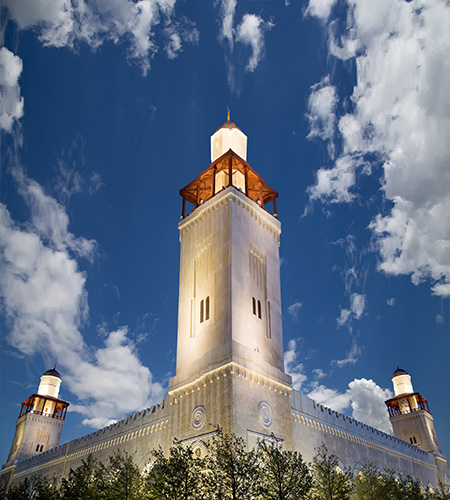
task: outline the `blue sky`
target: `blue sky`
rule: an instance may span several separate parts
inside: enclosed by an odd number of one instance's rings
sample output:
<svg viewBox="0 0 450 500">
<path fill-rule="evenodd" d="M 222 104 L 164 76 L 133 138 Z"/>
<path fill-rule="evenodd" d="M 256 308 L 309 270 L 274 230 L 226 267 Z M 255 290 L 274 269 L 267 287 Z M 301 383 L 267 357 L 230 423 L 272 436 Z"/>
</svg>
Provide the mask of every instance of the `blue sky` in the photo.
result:
<svg viewBox="0 0 450 500">
<path fill-rule="evenodd" d="M 296 387 L 322 403 L 389 432 L 384 400 L 392 395 L 391 376 L 397 363 L 411 374 L 414 388 L 428 399 L 444 454 L 449 453 L 450 377 L 449 368 L 450 192 L 449 5 L 444 1 L 359 0 L 217 1 L 145 0 L 74 1 L 5 0 L 0 53 L 1 202 L 0 237 L 2 464 L 6 460 L 21 402 L 36 390 L 41 374 L 57 360 L 63 383 L 60 396 L 71 403 L 63 434 L 64 442 L 162 400 L 175 370 L 179 260 L 178 223 L 182 209 L 179 191 L 209 165 L 209 136 L 226 120 L 226 105 L 231 107 L 231 118 L 248 135 L 248 162 L 279 194 L 277 209 L 282 224 L 281 255 L 283 326 L 286 365 Z"/>
</svg>

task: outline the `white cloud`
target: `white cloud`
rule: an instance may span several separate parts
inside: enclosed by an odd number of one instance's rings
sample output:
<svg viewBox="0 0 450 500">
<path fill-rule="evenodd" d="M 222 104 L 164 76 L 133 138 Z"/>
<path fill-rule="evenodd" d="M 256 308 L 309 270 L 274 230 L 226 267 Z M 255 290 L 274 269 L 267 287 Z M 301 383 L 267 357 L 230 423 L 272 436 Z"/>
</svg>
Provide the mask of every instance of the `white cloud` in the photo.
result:
<svg viewBox="0 0 450 500">
<path fill-rule="evenodd" d="M 31 355 L 37 351 L 54 353 L 81 349 L 83 344 L 78 328 L 86 319 L 88 311 L 84 286 L 85 278 L 84 274 L 78 270 L 77 263 L 64 251 L 53 249 L 45 245 L 34 228 L 19 229 L 11 219 L 5 205 L 0 205 L 1 277 L 0 289 L 3 300 L 3 312 L 11 322 L 8 338 L 9 342 L 24 354 Z"/>
<path fill-rule="evenodd" d="M 234 37 L 234 18 L 237 0 L 222 0 L 220 4 L 220 8 L 221 26 L 219 38 L 223 39 L 227 39 L 229 46 L 231 50 L 233 49 Z"/>
<path fill-rule="evenodd" d="M 450 4 L 442 1 L 418 2 L 347 0 L 348 15 L 343 26 L 338 29 L 336 21 L 329 24 L 329 51 L 336 57 L 343 59 L 355 58 L 357 82 L 353 90 L 351 111 L 339 119 L 337 145 L 342 141 L 341 152 L 331 169 L 322 168 L 318 171 L 316 184 L 309 189 L 311 200 L 319 199 L 327 203 L 353 201 L 357 187 L 358 173 L 369 175 L 368 161 L 383 165 L 382 187 L 385 198 L 391 202 L 392 207 L 376 216 L 371 225 L 380 257 L 379 269 L 393 275 L 410 274 L 414 285 L 426 280 L 431 280 L 433 293 L 443 296 L 450 296 L 450 201 L 450 145 L 447 139 L 450 135 L 450 60 L 448 56 L 450 49 Z"/>
<path fill-rule="evenodd" d="M 364 311 L 366 304 L 366 300 L 365 295 L 356 293 L 354 293 L 351 297 L 351 309 L 353 314 L 356 319 L 360 319 Z"/>
<path fill-rule="evenodd" d="M 330 14 L 332 8 L 336 2 L 336 0 L 310 0 L 307 8 L 305 14 L 308 15 L 319 18 L 323 21 L 327 20 Z"/>
<path fill-rule="evenodd" d="M 352 319 L 360 320 L 365 310 L 366 304 L 366 296 L 363 294 L 353 293 L 350 298 L 350 309 L 341 308 L 340 312 L 340 316 L 336 320 L 339 326 L 343 326 Z"/>
<path fill-rule="evenodd" d="M 395 305 L 395 298 L 392 297 L 392 298 L 387 299 L 386 303 L 391 307 L 394 307 Z"/>
<path fill-rule="evenodd" d="M 246 67 L 248 71 L 253 72 L 262 58 L 264 50 L 264 38 L 263 34 L 265 30 L 271 29 L 274 25 L 272 21 L 265 22 L 261 17 L 254 14 L 248 14 L 248 13 L 243 16 L 241 24 L 237 27 L 236 34 L 236 41 L 249 45 L 252 49 L 252 54 Z"/>
<path fill-rule="evenodd" d="M 97 244 L 94 240 L 88 240 L 82 237 L 76 238 L 68 231 L 69 219 L 63 206 L 53 198 L 45 194 L 42 188 L 38 183 L 24 175 L 22 171 L 16 169 L 15 176 L 18 183 L 19 192 L 23 197 L 29 208 L 31 213 L 31 222 L 36 233 L 51 247 L 58 251 L 62 252 L 73 251 L 77 256 L 86 258 L 91 262 L 95 256 Z"/>
<path fill-rule="evenodd" d="M 325 372 L 321 369 L 314 369 L 313 372 L 314 376 L 317 380 L 323 378 L 327 376 Z"/>
<path fill-rule="evenodd" d="M 182 52 L 183 42 L 187 42 L 193 44 L 198 44 L 199 40 L 199 33 L 192 21 L 187 18 L 182 18 L 180 21 L 172 22 L 165 30 L 167 41 L 165 45 L 166 52 L 169 59 L 174 59 Z"/>
<path fill-rule="evenodd" d="M 169 41 L 166 45 L 166 51 L 169 58 L 170 59 L 174 59 L 178 54 L 181 49 L 182 44 L 180 35 L 176 32 L 172 32 L 170 33 L 169 34 Z"/>
<path fill-rule="evenodd" d="M 288 350 L 284 354 L 284 360 L 285 372 L 292 377 L 292 383 L 295 390 L 300 390 L 303 383 L 307 380 L 307 376 L 303 372 L 304 368 L 303 364 L 298 361 L 297 344 L 296 339 L 291 339 L 288 344 Z"/>
<path fill-rule="evenodd" d="M 340 360 L 333 360 L 331 364 L 335 365 L 340 368 L 349 364 L 355 364 L 358 360 L 361 354 L 361 349 L 357 344 L 355 340 L 353 340 L 352 345 L 349 352 L 347 354 L 345 358 Z"/>
<path fill-rule="evenodd" d="M 392 427 L 390 423 L 386 406 L 384 402 L 393 396 L 392 392 L 387 389 L 382 389 L 372 380 L 363 379 L 356 379 L 349 383 L 349 389 L 347 392 L 350 397 L 353 417 L 358 420 L 388 433 L 392 434 Z"/>
<path fill-rule="evenodd" d="M 265 21 L 259 16 L 255 14 L 245 13 L 239 25 L 235 27 L 235 15 L 237 0 L 217 0 L 214 5 L 219 8 L 220 29 L 219 34 L 219 40 L 225 43 L 225 61 L 227 69 L 227 78 L 229 87 L 233 91 L 240 92 L 240 80 L 244 72 L 253 72 L 263 57 L 265 44 L 264 36 L 264 32 L 271 29 L 274 25 L 273 20 Z M 233 58 L 233 52 L 235 43 L 239 43 L 250 46 L 252 52 L 244 71 L 242 70 L 239 63 L 235 64 Z"/>
<path fill-rule="evenodd" d="M 429 278 L 436 284 L 432 288 L 435 295 L 450 296 L 450 233 L 450 221 L 448 215 L 450 211 L 450 194 L 447 199 L 442 199 L 433 205 L 431 202 L 419 207 L 415 204 L 399 197 L 395 197 L 395 205 L 388 216 L 378 215 L 370 226 L 377 238 L 377 244 L 381 258 L 379 268 L 386 273 L 394 275 L 405 274 L 410 274 L 412 282 L 416 285 Z M 445 179 L 441 180 L 445 185 Z"/>
<path fill-rule="evenodd" d="M 91 195 L 95 194 L 104 185 L 101 177 L 99 173 L 94 171 L 89 171 L 86 165 L 86 142 L 84 138 L 76 133 L 69 148 L 63 150 L 57 161 L 56 169 L 57 173 L 53 185 L 55 191 L 61 203 L 67 204 L 72 196 L 85 190 Z"/>
<path fill-rule="evenodd" d="M 329 169 L 325 168 L 319 168 L 316 175 L 316 184 L 307 188 L 311 200 L 320 200 L 325 202 L 334 203 L 351 202 L 354 198 L 354 194 L 350 191 L 353 187 L 355 183 L 355 162 L 353 158 L 349 156 L 342 156 L 337 159 L 333 168 Z"/>
<path fill-rule="evenodd" d="M 349 407 L 351 399 L 348 393 L 340 393 L 323 385 L 317 385 L 307 396 L 314 400 L 319 404 L 322 404 L 330 408 L 340 412 L 344 410 Z"/>
<path fill-rule="evenodd" d="M 439 324 L 444 324 L 444 318 L 441 314 L 437 314 L 436 317 L 436 323 Z"/>
<path fill-rule="evenodd" d="M 308 112 L 307 116 L 309 120 L 310 130 L 307 138 L 318 137 L 323 140 L 328 140 L 333 138 L 335 131 L 336 118 L 335 111 L 337 100 L 336 88 L 329 83 L 329 77 L 324 77 L 319 83 L 312 86 L 312 91 L 309 97 L 308 104 Z M 329 142 L 330 146 L 329 153 L 332 158 L 334 155 L 334 142 Z"/>
<path fill-rule="evenodd" d="M 307 385 L 309 392 L 304 391 L 306 395 L 317 402 L 337 411 L 343 412 L 351 407 L 353 418 L 391 434 L 392 429 L 384 401 L 392 397 L 391 391 L 380 387 L 371 380 L 363 379 L 355 379 L 348 384 L 348 389 L 343 393 L 318 382 L 327 376 L 322 369 L 313 369 L 314 380 Z M 297 340 L 292 338 L 288 345 L 288 350 L 284 353 L 285 371 L 293 377 L 293 388 L 300 391 L 308 377 L 304 374 L 304 366 L 298 361 Z M 331 362 L 340 367 L 356 361 L 360 354 L 360 350 L 354 341 L 346 360 L 335 361 Z"/>
<path fill-rule="evenodd" d="M 6 48 L 1 46 L 0 51 L 0 130 L 4 130 L 7 132 L 11 132 L 14 122 L 18 120 L 23 116 L 24 102 L 23 97 L 20 96 L 20 92 L 19 79 L 22 72 L 23 65 L 21 59 Z"/>
<path fill-rule="evenodd" d="M 351 406 L 353 418 L 388 433 L 392 434 L 392 429 L 384 401 L 392 397 L 392 392 L 387 389 L 382 389 L 372 380 L 363 379 L 355 379 L 349 383 L 347 391 L 344 393 L 329 388 L 323 385 L 318 385 L 307 395 L 317 402 L 337 411 L 342 412 Z"/>
<path fill-rule="evenodd" d="M 90 417 L 83 422 L 87 425 L 92 425 L 99 419 L 109 419 L 126 414 L 149 406 L 150 401 L 159 402 L 164 394 L 163 386 L 153 382 L 150 370 L 141 364 L 133 342 L 129 339 L 127 328 L 123 327 L 106 335 L 103 348 L 96 349 L 93 362 L 88 362 L 78 359 L 79 366 L 68 375 L 65 379 L 72 392 L 76 394 L 81 401 L 88 403 L 77 405 L 77 411 Z"/>
<path fill-rule="evenodd" d="M 7 339 L 10 345 L 26 356 L 41 354 L 45 359 L 57 355 L 66 387 L 80 400 L 71 407 L 89 418 L 84 422 L 89 425 L 102 424 L 159 401 L 163 394 L 163 389 L 160 384 L 154 382 L 148 368 L 142 365 L 137 351 L 125 326 L 111 332 L 104 331 L 104 347 L 93 349 L 86 344 L 80 330 L 88 319 L 87 293 L 85 289 L 86 274 L 80 270 L 76 257 L 94 258 L 96 245 L 94 241 L 75 237 L 68 229 L 69 220 L 63 207 L 43 192 L 42 187 L 22 174 L 16 176 L 19 186 L 19 191 L 23 196 L 31 213 L 31 222 L 21 227 L 13 221 L 6 207 L 0 203 L 0 294 L 2 298 L 2 311 L 8 323 Z"/>
<path fill-rule="evenodd" d="M 303 304 L 302 302 L 298 302 L 291 304 L 287 309 L 288 314 L 289 314 L 293 317 L 296 322 L 298 318 L 298 313 Z"/>
<path fill-rule="evenodd" d="M 11 18 L 15 20 L 21 29 L 34 28 L 37 32 L 40 40 L 46 46 L 76 48 L 78 44 L 85 43 L 94 50 L 107 41 L 126 44 L 128 59 L 140 67 L 144 75 L 149 71 L 151 58 L 159 50 L 155 40 L 156 30 L 163 17 L 165 27 L 171 24 L 174 13 L 176 0 L 111 0 L 107 1 L 99 0 L 89 2 L 82 0 L 75 2 L 68 0 L 5 0 Z M 179 45 L 175 51 L 169 47 L 174 47 L 176 36 L 175 31 L 170 34 L 166 51 L 171 58 L 181 50 L 181 40 L 190 41 L 189 35 L 177 36 Z M 199 34 L 191 22 L 191 32 Z"/>
<path fill-rule="evenodd" d="M 347 322 L 350 318 L 351 314 L 351 312 L 349 309 L 345 309 L 345 308 L 340 310 L 340 315 L 338 319 L 336 320 L 339 326 L 342 326 L 347 323 Z"/>
</svg>

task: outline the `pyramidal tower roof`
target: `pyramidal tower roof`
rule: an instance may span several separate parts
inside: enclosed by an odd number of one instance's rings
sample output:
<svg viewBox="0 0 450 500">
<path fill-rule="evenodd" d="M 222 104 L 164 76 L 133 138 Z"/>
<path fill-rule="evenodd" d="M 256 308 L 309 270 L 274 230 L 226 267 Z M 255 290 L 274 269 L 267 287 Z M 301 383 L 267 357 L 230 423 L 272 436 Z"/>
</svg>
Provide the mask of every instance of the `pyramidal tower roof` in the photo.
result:
<svg viewBox="0 0 450 500">
<path fill-rule="evenodd" d="M 239 127 L 235 123 L 230 120 L 230 111 L 227 106 L 227 121 L 222 124 L 214 133 L 211 137 L 211 162 L 214 162 L 218 158 L 231 149 L 235 153 L 245 160 L 247 160 L 247 137 Z"/>
</svg>

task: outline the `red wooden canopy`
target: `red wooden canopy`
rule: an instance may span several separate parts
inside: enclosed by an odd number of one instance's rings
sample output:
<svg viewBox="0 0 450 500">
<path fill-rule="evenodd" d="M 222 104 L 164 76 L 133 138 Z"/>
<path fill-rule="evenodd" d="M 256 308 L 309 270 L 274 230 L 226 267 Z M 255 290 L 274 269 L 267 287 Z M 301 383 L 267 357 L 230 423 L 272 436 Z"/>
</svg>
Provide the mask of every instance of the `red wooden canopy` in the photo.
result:
<svg viewBox="0 0 450 500">
<path fill-rule="evenodd" d="M 55 406 L 52 415 L 48 415 L 54 418 L 64 420 L 66 415 L 67 409 L 70 403 L 50 396 L 46 396 L 34 394 L 29 397 L 22 403 L 19 418 L 23 415 L 27 413 L 32 413 L 41 415 L 45 414 L 45 405 L 47 401 L 55 402 Z"/>
<path fill-rule="evenodd" d="M 225 171 L 227 175 L 228 183 L 226 187 L 233 185 L 233 173 L 237 171 L 241 172 L 244 176 L 245 180 L 245 195 L 257 203 L 263 208 L 268 202 L 273 201 L 274 216 L 277 217 L 276 204 L 277 192 L 269 186 L 251 166 L 231 149 L 218 158 L 194 180 L 179 191 L 183 199 L 183 204 L 182 217 L 184 218 L 186 214 L 186 200 L 195 206 L 194 210 L 202 203 L 207 201 L 216 194 L 216 174 L 221 171 Z"/>
<path fill-rule="evenodd" d="M 404 395 L 400 395 L 385 401 L 386 406 L 387 405 L 390 416 L 394 416 L 401 415 L 402 413 L 400 405 L 400 401 L 407 400 L 410 412 L 422 410 L 430 412 L 427 400 L 419 393 L 413 393 Z M 417 409 L 411 406 L 410 399 L 416 398 Z"/>
</svg>

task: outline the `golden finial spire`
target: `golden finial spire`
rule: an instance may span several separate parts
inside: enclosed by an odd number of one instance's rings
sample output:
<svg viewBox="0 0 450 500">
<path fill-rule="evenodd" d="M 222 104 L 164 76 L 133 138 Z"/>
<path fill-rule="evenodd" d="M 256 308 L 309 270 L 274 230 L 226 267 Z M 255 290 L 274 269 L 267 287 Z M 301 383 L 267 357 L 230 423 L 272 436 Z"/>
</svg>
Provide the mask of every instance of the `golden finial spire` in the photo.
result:
<svg viewBox="0 0 450 500">
<path fill-rule="evenodd" d="M 230 122 L 230 110 L 227 104 L 227 122 Z"/>
</svg>

